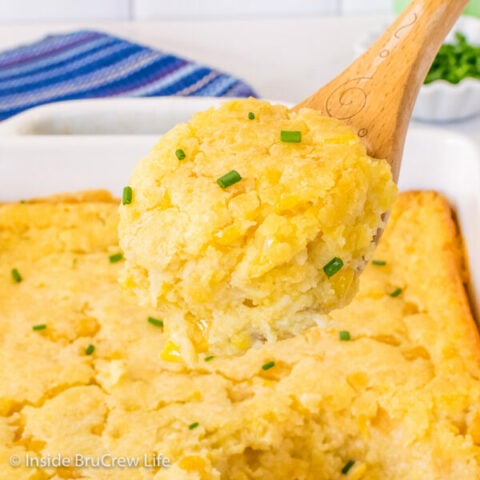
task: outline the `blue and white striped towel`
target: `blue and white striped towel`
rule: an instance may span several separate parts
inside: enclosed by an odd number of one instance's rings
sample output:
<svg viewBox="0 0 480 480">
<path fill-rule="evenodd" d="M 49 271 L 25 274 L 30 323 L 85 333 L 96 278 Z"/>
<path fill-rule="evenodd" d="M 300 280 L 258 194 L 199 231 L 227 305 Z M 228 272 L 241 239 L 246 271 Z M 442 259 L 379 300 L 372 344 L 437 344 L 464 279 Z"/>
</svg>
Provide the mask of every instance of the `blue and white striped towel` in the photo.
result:
<svg viewBox="0 0 480 480">
<path fill-rule="evenodd" d="M 47 103 L 64 100 L 120 96 L 141 97 L 173 95 L 182 96 L 209 96 L 240 97 L 255 96 L 255 92 L 245 83 L 230 75 L 197 63 L 107 34 L 94 31 L 79 31 L 73 33 L 49 36 L 36 43 L 0 53 L 0 121 L 29 108 Z"/>
</svg>

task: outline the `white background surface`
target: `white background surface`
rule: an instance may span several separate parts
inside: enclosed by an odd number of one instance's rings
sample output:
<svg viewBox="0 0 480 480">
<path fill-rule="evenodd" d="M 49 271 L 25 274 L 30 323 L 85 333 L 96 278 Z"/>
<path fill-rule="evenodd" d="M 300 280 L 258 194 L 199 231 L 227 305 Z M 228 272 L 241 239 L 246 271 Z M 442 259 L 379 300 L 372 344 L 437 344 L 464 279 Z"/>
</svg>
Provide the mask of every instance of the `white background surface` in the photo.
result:
<svg viewBox="0 0 480 480">
<path fill-rule="evenodd" d="M 308 15 L 348 15 L 354 13 L 390 13 L 394 0 L 231 0 L 0 0 L 0 22 L 16 21 L 81 20 L 138 20 L 228 18 L 237 17 L 258 17 L 267 16 L 274 17 Z"/>
</svg>

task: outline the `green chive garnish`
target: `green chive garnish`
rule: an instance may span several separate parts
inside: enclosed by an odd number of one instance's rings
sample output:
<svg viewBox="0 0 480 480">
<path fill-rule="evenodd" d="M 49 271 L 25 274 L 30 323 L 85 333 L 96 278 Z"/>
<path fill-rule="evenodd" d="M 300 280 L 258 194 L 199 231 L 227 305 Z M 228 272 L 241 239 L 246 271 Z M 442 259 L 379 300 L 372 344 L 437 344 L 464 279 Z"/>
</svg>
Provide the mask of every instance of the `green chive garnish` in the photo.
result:
<svg viewBox="0 0 480 480">
<path fill-rule="evenodd" d="M 390 293 L 390 296 L 396 298 L 394 297 L 398 297 L 401 294 L 403 290 L 400 288 L 396 288 L 395 290 Z"/>
<path fill-rule="evenodd" d="M 241 175 L 235 170 L 231 170 L 230 172 L 221 177 L 217 179 L 217 182 L 220 187 L 224 189 L 238 182 L 242 179 Z"/>
<path fill-rule="evenodd" d="M 205 357 L 204 360 L 206 362 L 208 362 L 214 359 L 215 357 L 212 355 Z"/>
<path fill-rule="evenodd" d="M 346 330 L 339 332 L 339 339 L 342 341 L 347 341 L 351 340 L 351 336 L 349 331 L 344 331 Z"/>
<path fill-rule="evenodd" d="M 15 268 L 14 267 L 11 271 L 11 275 L 12 279 L 15 283 L 20 283 L 23 279 L 21 275 L 17 269 Z"/>
<path fill-rule="evenodd" d="M 255 119 L 255 114 L 253 112 L 249 112 L 248 115 L 248 119 L 251 120 Z"/>
<path fill-rule="evenodd" d="M 126 186 L 123 190 L 122 201 L 123 205 L 127 205 L 132 203 L 133 192 L 131 187 L 130 186 Z"/>
<path fill-rule="evenodd" d="M 93 344 L 89 344 L 85 350 L 85 354 L 87 355 L 91 355 L 93 354 L 95 350 L 95 346 Z"/>
<path fill-rule="evenodd" d="M 372 260 L 372 262 L 371 263 L 376 266 L 385 266 L 387 262 L 383 260 Z"/>
<path fill-rule="evenodd" d="M 110 255 L 109 258 L 110 263 L 116 263 L 122 260 L 123 258 L 123 254 L 121 253 L 115 253 L 117 254 Z"/>
<path fill-rule="evenodd" d="M 188 426 L 189 430 L 192 430 L 198 427 L 199 425 L 199 423 L 197 422 L 195 422 L 193 423 Z"/>
<path fill-rule="evenodd" d="M 183 149 L 177 149 L 175 153 L 176 156 L 178 160 L 182 160 L 185 159 L 186 155 Z"/>
<path fill-rule="evenodd" d="M 40 324 L 32 326 L 32 330 L 37 331 L 45 330 L 47 327 L 47 325 L 45 324 Z"/>
<path fill-rule="evenodd" d="M 153 317 L 148 317 L 147 321 L 152 325 L 158 327 L 163 327 L 164 325 L 164 324 L 163 320 L 157 319 Z"/>
<path fill-rule="evenodd" d="M 337 273 L 343 266 L 344 265 L 343 261 L 339 258 L 338 257 L 334 257 L 331 261 L 326 264 L 323 268 L 324 271 L 327 276 L 330 277 Z"/>
<path fill-rule="evenodd" d="M 302 137 L 302 133 L 299 131 L 290 131 L 282 130 L 280 136 L 281 141 L 284 142 L 293 143 L 297 143 L 301 142 Z"/>
<path fill-rule="evenodd" d="M 355 463 L 355 461 L 353 460 L 349 460 L 344 466 L 341 471 L 342 474 L 345 475 L 346 475 L 353 466 Z"/>
<path fill-rule="evenodd" d="M 261 366 L 264 371 L 271 369 L 275 366 L 275 362 L 274 361 L 270 361 Z"/>
</svg>

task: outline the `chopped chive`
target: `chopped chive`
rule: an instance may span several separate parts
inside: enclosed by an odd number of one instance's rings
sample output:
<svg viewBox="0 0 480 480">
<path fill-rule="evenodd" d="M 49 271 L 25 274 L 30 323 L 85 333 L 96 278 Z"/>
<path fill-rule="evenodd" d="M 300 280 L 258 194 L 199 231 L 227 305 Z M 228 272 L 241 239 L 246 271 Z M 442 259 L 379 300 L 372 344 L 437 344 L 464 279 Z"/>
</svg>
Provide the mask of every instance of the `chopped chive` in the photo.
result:
<svg viewBox="0 0 480 480">
<path fill-rule="evenodd" d="M 151 325 L 158 327 L 163 327 L 164 325 L 164 324 L 163 320 L 157 319 L 153 317 L 149 316 L 147 320 Z"/>
<path fill-rule="evenodd" d="M 264 371 L 271 369 L 275 366 L 275 362 L 274 361 L 270 361 L 261 366 Z"/>
<path fill-rule="evenodd" d="M 186 155 L 183 149 L 177 149 L 175 153 L 176 156 L 178 160 L 182 160 L 185 159 Z"/>
<path fill-rule="evenodd" d="M 24 201 L 23 199 L 19 201 L 20 204 L 24 204 L 27 203 L 25 199 Z"/>
<path fill-rule="evenodd" d="M 383 260 L 372 260 L 372 262 L 371 263 L 376 266 L 385 266 L 387 262 Z"/>
<path fill-rule="evenodd" d="M 290 131 L 282 130 L 280 134 L 280 138 L 282 142 L 293 143 L 297 143 L 301 142 L 302 137 L 302 133 L 299 131 Z"/>
<path fill-rule="evenodd" d="M 349 460 L 343 467 L 341 471 L 342 474 L 345 475 L 346 475 L 353 466 L 355 463 L 355 461 L 353 460 Z"/>
<path fill-rule="evenodd" d="M 477 61 L 480 54 L 480 48 L 476 43 L 467 38 L 464 34 L 457 31 L 454 40 L 442 45 L 424 82 L 427 84 L 442 79 L 452 84 L 457 84 L 467 77 L 478 79 L 480 78 L 480 66 Z"/>
<path fill-rule="evenodd" d="M 14 267 L 11 271 L 11 276 L 14 282 L 16 283 L 20 283 L 23 279 L 21 275 L 17 269 L 15 268 Z"/>
<path fill-rule="evenodd" d="M 32 330 L 37 331 L 45 330 L 47 327 L 47 325 L 45 324 L 40 324 L 32 326 Z"/>
<path fill-rule="evenodd" d="M 129 186 L 125 186 L 123 190 L 122 200 L 122 204 L 125 205 L 127 205 L 132 203 L 133 192 L 131 187 Z"/>
<path fill-rule="evenodd" d="M 199 425 L 199 423 L 197 422 L 195 422 L 193 423 L 188 426 L 189 430 L 192 430 L 198 427 Z"/>
<path fill-rule="evenodd" d="M 349 331 L 344 330 L 339 332 L 339 339 L 342 341 L 347 341 L 351 340 L 351 336 Z"/>
<path fill-rule="evenodd" d="M 251 120 L 255 119 L 255 114 L 253 112 L 249 112 L 248 115 L 248 119 Z"/>
<path fill-rule="evenodd" d="M 397 288 L 391 292 L 390 295 L 390 296 L 394 298 L 399 296 L 402 292 L 403 291 L 402 288 Z"/>
<path fill-rule="evenodd" d="M 230 172 L 217 179 L 217 182 L 220 187 L 224 189 L 238 182 L 242 179 L 241 175 L 235 170 L 231 170 Z"/>
<path fill-rule="evenodd" d="M 324 271 L 327 276 L 330 277 L 337 273 L 343 266 L 344 265 L 343 261 L 339 258 L 338 257 L 334 257 L 331 261 L 326 264 L 323 268 Z"/>
<path fill-rule="evenodd" d="M 109 256 L 109 259 L 110 263 L 116 263 L 122 260 L 123 258 L 123 254 L 119 252 L 119 253 L 114 254 Z"/>
<path fill-rule="evenodd" d="M 205 357 L 204 360 L 206 362 L 208 362 L 214 359 L 215 357 L 212 355 Z"/>
<path fill-rule="evenodd" d="M 87 355 L 91 355 L 93 354 L 95 350 L 95 346 L 93 344 L 89 344 L 85 350 L 85 354 Z"/>
</svg>

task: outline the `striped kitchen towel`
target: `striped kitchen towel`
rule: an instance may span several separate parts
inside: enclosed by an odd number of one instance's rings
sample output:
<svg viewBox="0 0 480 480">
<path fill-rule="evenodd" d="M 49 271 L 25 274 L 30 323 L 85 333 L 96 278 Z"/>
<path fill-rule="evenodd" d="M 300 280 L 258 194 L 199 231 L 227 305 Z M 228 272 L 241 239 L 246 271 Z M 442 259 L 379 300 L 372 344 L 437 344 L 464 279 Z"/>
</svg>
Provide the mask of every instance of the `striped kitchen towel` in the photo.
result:
<svg viewBox="0 0 480 480">
<path fill-rule="evenodd" d="M 0 53 L 0 121 L 29 108 L 51 102 L 65 100 L 119 96 L 136 97 L 163 96 L 167 95 L 188 96 L 242 97 L 255 96 L 255 92 L 246 84 L 239 79 L 217 70 L 177 56 L 134 43 L 105 33 L 93 31 L 80 31 L 72 33 L 49 36 L 38 42 Z"/>
</svg>

